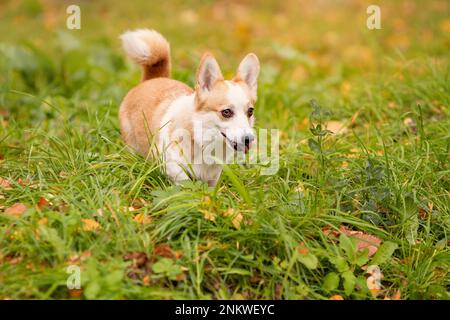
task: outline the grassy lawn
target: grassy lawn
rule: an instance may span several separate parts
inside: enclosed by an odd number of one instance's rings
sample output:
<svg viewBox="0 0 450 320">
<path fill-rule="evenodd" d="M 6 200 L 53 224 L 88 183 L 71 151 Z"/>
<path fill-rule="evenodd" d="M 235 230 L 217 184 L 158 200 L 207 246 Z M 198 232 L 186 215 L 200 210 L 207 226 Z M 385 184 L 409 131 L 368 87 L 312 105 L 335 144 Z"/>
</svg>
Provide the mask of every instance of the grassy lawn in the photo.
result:
<svg viewBox="0 0 450 320">
<path fill-rule="evenodd" d="M 252 1 L 154 1 L 74 1 L 28 0 L 0 2 L 0 273 L 0 298 L 9 299 L 380 299 L 448 299 L 450 255 L 448 250 L 450 221 L 449 200 L 450 5 L 448 1 L 377 1 L 381 8 L 382 30 L 366 29 L 368 1 L 267 1 L 258 5 Z M 161 172 L 160 166 L 126 150 L 119 133 L 118 106 L 128 90 L 139 82 L 140 70 L 123 58 L 118 37 L 124 30 L 142 27 L 154 28 L 167 37 L 172 47 L 173 77 L 192 85 L 196 68 L 203 51 L 212 50 L 228 78 L 248 51 L 258 54 L 262 67 L 256 109 L 257 128 L 280 129 L 279 170 L 273 175 L 260 175 L 261 165 L 231 166 L 215 189 L 196 181 L 175 187 Z M 81 6 L 81 30 L 66 29 L 66 6 L 75 3 Z M 69 290 L 66 285 L 69 265 L 81 267 L 81 289 Z M 313 131 L 319 124 L 336 133 Z"/>
</svg>

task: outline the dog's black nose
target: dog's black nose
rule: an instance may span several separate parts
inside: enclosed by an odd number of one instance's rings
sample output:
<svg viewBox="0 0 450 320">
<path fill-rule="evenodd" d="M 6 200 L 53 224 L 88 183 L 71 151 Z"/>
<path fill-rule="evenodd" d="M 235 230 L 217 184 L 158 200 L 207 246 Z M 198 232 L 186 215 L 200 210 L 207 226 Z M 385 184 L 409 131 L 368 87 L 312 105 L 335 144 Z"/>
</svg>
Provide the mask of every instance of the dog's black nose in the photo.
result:
<svg viewBox="0 0 450 320">
<path fill-rule="evenodd" d="M 255 138 L 253 134 L 247 134 L 242 137 L 242 142 L 246 145 L 248 146 L 251 142 L 253 142 Z"/>
</svg>

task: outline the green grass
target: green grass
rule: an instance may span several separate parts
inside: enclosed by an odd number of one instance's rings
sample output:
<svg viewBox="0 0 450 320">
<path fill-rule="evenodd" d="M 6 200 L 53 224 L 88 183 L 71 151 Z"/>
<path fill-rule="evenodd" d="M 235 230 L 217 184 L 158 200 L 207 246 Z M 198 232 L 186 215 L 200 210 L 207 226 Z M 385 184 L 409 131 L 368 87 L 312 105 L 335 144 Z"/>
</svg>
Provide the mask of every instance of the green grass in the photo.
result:
<svg viewBox="0 0 450 320">
<path fill-rule="evenodd" d="M 65 30 L 65 7 L 56 1 L 8 1 L 0 3 L 0 155 L 0 177 L 9 181 L 12 187 L 0 189 L 0 298 L 196 299 L 327 299 L 336 294 L 348 299 L 382 299 L 400 290 L 402 299 L 448 299 L 449 275 L 449 91 L 449 4 L 445 1 L 429 1 L 425 9 L 420 1 L 381 1 L 383 30 L 370 31 L 365 28 L 367 2 L 356 0 L 341 6 L 335 4 L 299 6 L 296 1 L 268 2 L 263 5 L 184 1 L 153 5 L 143 2 L 82 1 L 82 30 Z M 161 173 L 160 166 L 127 151 L 119 135 L 117 112 L 121 99 L 139 80 L 139 70 L 124 61 L 117 37 L 123 30 L 136 27 L 152 27 L 163 33 L 172 44 L 173 77 L 191 85 L 201 52 L 212 49 L 227 76 L 232 75 L 240 59 L 249 51 L 257 52 L 262 65 L 258 102 L 255 110 L 258 128 L 280 128 L 280 169 L 275 175 L 263 176 L 258 166 L 230 166 L 216 189 L 197 182 L 174 187 Z M 370 259 L 354 249 L 355 243 L 344 236 L 337 238 L 325 235 L 322 229 L 338 230 L 341 225 L 379 237 L 384 243 L 375 256 Z M 313 99 L 332 113 L 328 118 L 347 124 L 344 134 L 316 136 L 309 129 L 321 122 L 312 112 L 309 101 Z M 363 265 L 377 264 L 384 276 L 381 291 L 376 297 L 368 290 Z M 67 290 L 67 267 L 72 264 L 81 266 L 82 293 Z M 5 209 L 20 201 L 29 209 L 19 217 L 4 214 Z M 82 218 L 99 222 L 97 230 L 85 231 Z M 38 203 L 41 196 L 50 202 L 40 210 Z M 150 221 L 139 223 L 135 217 L 140 213 Z"/>
</svg>

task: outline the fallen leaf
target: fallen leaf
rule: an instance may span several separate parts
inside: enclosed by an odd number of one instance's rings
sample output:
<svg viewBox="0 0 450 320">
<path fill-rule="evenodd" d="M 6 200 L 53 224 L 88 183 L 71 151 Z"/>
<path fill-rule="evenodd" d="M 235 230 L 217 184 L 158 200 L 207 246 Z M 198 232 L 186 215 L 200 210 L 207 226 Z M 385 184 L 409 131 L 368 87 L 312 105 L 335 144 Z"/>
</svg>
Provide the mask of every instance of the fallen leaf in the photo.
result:
<svg viewBox="0 0 450 320">
<path fill-rule="evenodd" d="M 37 205 L 39 209 L 41 209 L 47 206 L 49 203 L 44 197 L 40 197 L 40 198 Z"/>
<path fill-rule="evenodd" d="M 376 296 L 380 292 L 381 288 L 381 280 L 383 276 L 378 265 L 371 265 L 367 268 L 366 272 L 368 276 L 366 280 L 366 283 L 368 288 L 372 293 L 372 294 Z"/>
<path fill-rule="evenodd" d="M 96 231 L 99 229 L 101 229 L 101 225 L 96 221 L 91 219 L 81 219 L 81 220 L 83 223 L 83 230 L 88 231 Z"/>
<path fill-rule="evenodd" d="M 0 177 L 0 187 L 4 189 L 10 189 L 11 187 L 11 185 L 9 181 Z"/>
<path fill-rule="evenodd" d="M 183 256 L 183 252 L 179 250 L 178 250 L 174 252 L 175 258 L 175 259 L 179 259 Z"/>
<path fill-rule="evenodd" d="M 303 242 L 301 244 L 296 247 L 297 252 L 302 255 L 305 255 L 309 253 L 309 249 L 307 248 Z"/>
<path fill-rule="evenodd" d="M 23 261 L 23 257 L 21 256 L 20 256 L 9 255 L 5 257 L 6 262 L 7 262 L 12 265 L 16 265 Z"/>
<path fill-rule="evenodd" d="M 282 298 L 283 289 L 283 285 L 281 283 L 277 283 L 275 286 L 275 290 L 274 294 L 275 296 L 275 300 L 281 300 Z"/>
<path fill-rule="evenodd" d="M 223 216 L 228 217 L 232 217 L 232 223 L 235 228 L 239 230 L 241 227 L 241 223 L 243 219 L 243 217 L 241 213 L 240 212 L 236 212 L 233 208 L 228 208 L 223 214 Z"/>
<path fill-rule="evenodd" d="M 5 210 L 4 213 L 10 215 L 17 216 L 21 216 L 27 209 L 27 207 L 22 203 L 17 203 L 13 205 Z"/>
<path fill-rule="evenodd" d="M 148 205 L 148 203 L 145 199 L 141 198 L 136 198 L 138 199 L 133 199 L 131 203 L 131 206 L 136 209 L 140 209 Z"/>
<path fill-rule="evenodd" d="M 169 245 L 167 244 L 159 244 L 154 247 L 154 254 L 160 256 L 168 258 L 173 258 L 175 255 L 173 251 Z"/>
<path fill-rule="evenodd" d="M 25 187 L 30 185 L 31 183 L 30 179 L 26 178 L 27 179 L 18 178 L 17 182 L 20 186 Z"/>
<path fill-rule="evenodd" d="M 329 300 L 344 300 L 344 298 L 340 295 L 334 295 L 330 297 Z"/>
<path fill-rule="evenodd" d="M 419 218 L 422 220 L 426 220 L 428 217 L 428 213 L 425 209 L 421 208 L 419 208 Z"/>
<path fill-rule="evenodd" d="M 344 226 L 340 226 L 340 232 L 344 234 L 357 240 L 356 242 L 358 251 L 363 251 L 364 249 L 368 249 L 368 253 L 369 257 L 373 256 L 377 251 L 381 243 L 381 239 L 373 235 L 365 233 L 361 231 L 355 231 L 351 230 Z"/>
<path fill-rule="evenodd" d="M 81 298 L 83 291 L 83 289 L 69 289 L 69 294 L 70 298 Z"/>
<path fill-rule="evenodd" d="M 79 254 L 71 255 L 68 259 L 66 263 L 69 264 L 76 264 L 84 261 L 92 255 L 91 251 L 87 250 Z"/>
<path fill-rule="evenodd" d="M 384 298 L 384 300 L 401 300 L 401 292 L 402 291 L 398 290 L 394 293 L 394 295 L 390 297 L 386 295 Z"/>
<path fill-rule="evenodd" d="M 197 250 L 200 252 L 206 251 L 214 247 L 214 246 L 218 246 L 219 243 L 218 242 L 214 240 L 210 240 L 208 239 L 206 244 L 202 244 L 202 243 L 197 245 Z"/>
<path fill-rule="evenodd" d="M 322 227 L 322 231 L 325 236 L 331 236 L 335 238 L 338 238 L 340 233 L 336 230 L 331 228 L 330 226 L 327 226 L 323 228 Z"/>
<path fill-rule="evenodd" d="M 103 209 L 101 208 L 97 209 L 96 212 L 92 215 L 94 216 L 98 216 L 102 217 L 103 215 Z"/>
<path fill-rule="evenodd" d="M 347 132 L 348 130 L 344 124 L 342 122 L 338 121 L 328 121 L 326 127 L 329 130 L 335 134 L 343 134 Z"/>
<path fill-rule="evenodd" d="M 152 222 L 152 218 L 143 213 L 140 213 L 135 216 L 134 216 L 133 220 L 140 224 L 148 224 Z"/>
<path fill-rule="evenodd" d="M 149 276 L 147 274 L 145 277 L 144 275 L 143 281 L 142 279 L 143 284 L 147 286 L 148 285 L 150 284 L 151 280 Z"/>
<path fill-rule="evenodd" d="M 235 215 L 232 220 L 232 223 L 235 228 L 239 230 L 241 227 L 241 222 L 243 218 L 242 214 L 240 213 L 239 213 Z"/>
<path fill-rule="evenodd" d="M 184 273 L 181 273 L 177 275 L 175 280 L 178 281 L 183 281 L 187 278 L 186 277 Z"/>
<path fill-rule="evenodd" d="M 416 134 L 417 132 L 417 127 L 416 123 L 412 118 L 408 117 L 406 118 L 405 118 L 403 122 L 405 126 L 406 126 L 410 129 L 413 134 Z"/>
<path fill-rule="evenodd" d="M 130 252 L 124 255 L 124 260 L 127 261 L 132 261 L 134 266 L 137 267 L 141 267 L 145 265 L 149 260 L 149 259 L 146 253 L 144 252 Z"/>
<path fill-rule="evenodd" d="M 208 210 L 200 209 L 199 208 L 199 213 L 200 211 L 203 215 L 205 219 L 210 221 L 215 222 L 216 214 Z"/>
<path fill-rule="evenodd" d="M 42 218 L 38 221 L 39 226 L 40 225 L 47 225 L 48 223 L 48 218 L 46 217 Z"/>
</svg>

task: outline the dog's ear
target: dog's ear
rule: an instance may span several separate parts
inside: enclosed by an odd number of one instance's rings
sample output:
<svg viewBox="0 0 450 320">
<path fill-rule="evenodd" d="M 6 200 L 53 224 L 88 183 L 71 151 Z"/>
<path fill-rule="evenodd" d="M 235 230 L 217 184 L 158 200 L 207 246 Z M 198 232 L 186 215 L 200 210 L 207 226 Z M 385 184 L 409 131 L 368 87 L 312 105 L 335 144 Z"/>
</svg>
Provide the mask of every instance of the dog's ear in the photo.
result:
<svg viewBox="0 0 450 320">
<path fill-rule="evenodd" d="M 256 98 L 257 90 L 257 81 L 259 74 L 260 68 L 259 61 L 257 57 L 254 53 L 249 53 L 241 62 L 238 68 L 237 74 L 235 78 L 237 80 L 244 81 L 248 86 L 253 96 Z"/>
<path fill-rule="evenodd" d="M 214 85 L 218 81 L 223 80 L 222 73 L 218 64 L 216 60 L 213 55 L 209 53 L 205 53 L 202 58 L 198 67 L 196 75 L 196 89 L 199 94 L 203 96 L 211 91 Z"/>
</svg>

